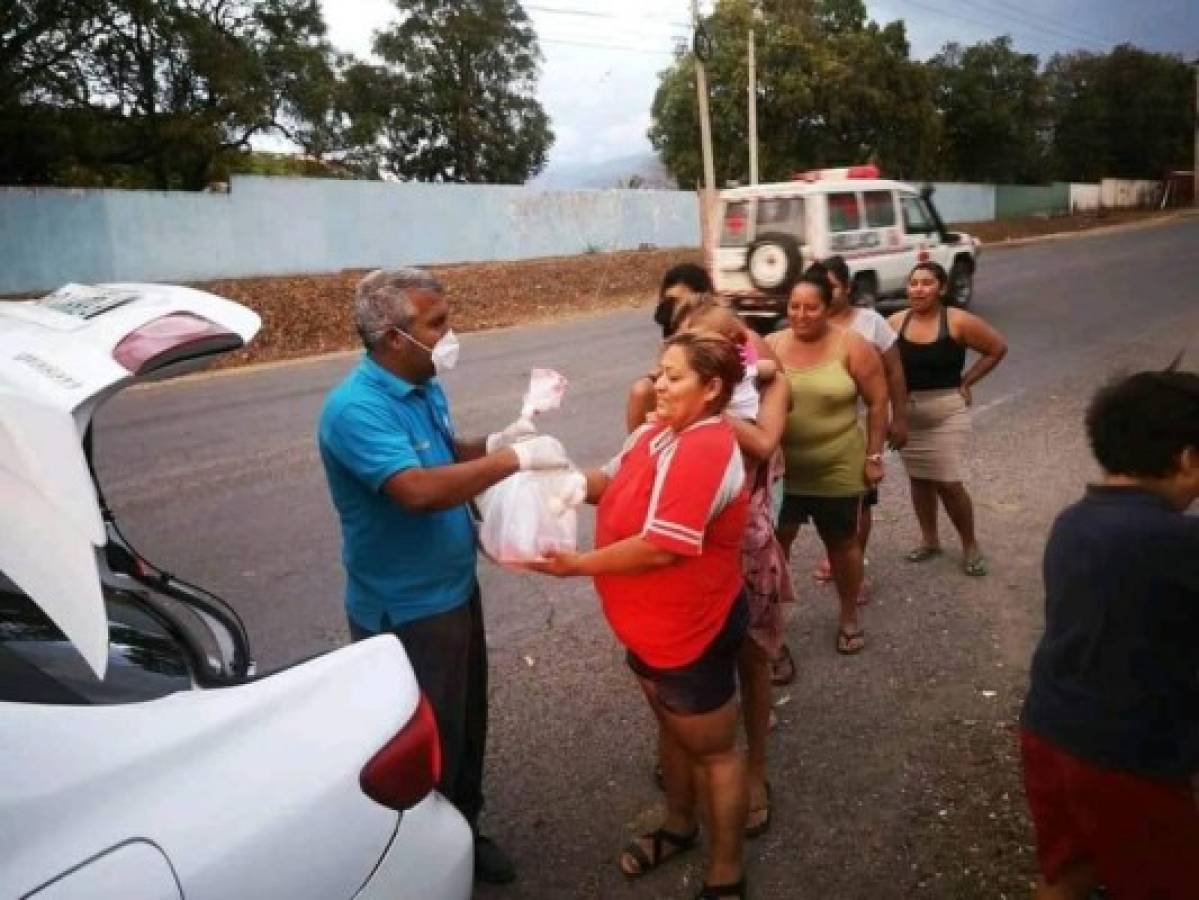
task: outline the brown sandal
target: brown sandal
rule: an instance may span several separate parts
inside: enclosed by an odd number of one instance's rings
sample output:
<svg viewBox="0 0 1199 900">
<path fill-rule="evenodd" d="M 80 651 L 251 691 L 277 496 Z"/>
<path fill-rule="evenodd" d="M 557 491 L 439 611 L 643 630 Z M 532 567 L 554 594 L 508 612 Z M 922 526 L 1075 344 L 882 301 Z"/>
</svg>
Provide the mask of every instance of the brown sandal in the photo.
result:
<svg viewBox="0 0 1199 900">
<path fill-rule="evenodd" d="M 796 669 L 794 661 L 788 646 L 784 642 L 779 653 L 771 662 L 771 685 L 781 687 L 791 684 L 796 676 Z"/>
<path fill-rule="evenodd" d="M 626 879 L 632 880 L 640 877 L 695 846 L 698 836 L 699 830 L 697 825 L 690 834 L 681 835 L 663 828 L 642 835 L 628 844 L 622 851 L 618 865 Z M 623 863 L 625 857 L 631 858 L 638 868 L 634 871 L 629 871 Z M 648 841 L 651 849 L 647 853 L 642 841 Z"/>
<path fill-rule="evenodd" d="M 747 823 L 744 833 L 746 838 L 752 839 L 760 836 L 768 831 L 771 826 L 773 805 L 771 784 L 768 780 L 765 784 L 765 800 L 763 806 L 749 809 L 747 817 L 762 816 L 760 820 L 751 824 Z"/>
<path fill-rule="evenodd" d="M 855 632 L 849 632 L 844 629 L 839 629 L 837 636 L 836 650 L 839 654 L 846 655 L 854 655 L 860 653 L 865 647 L 864 630 L 859 630 Z"/>
</svg>

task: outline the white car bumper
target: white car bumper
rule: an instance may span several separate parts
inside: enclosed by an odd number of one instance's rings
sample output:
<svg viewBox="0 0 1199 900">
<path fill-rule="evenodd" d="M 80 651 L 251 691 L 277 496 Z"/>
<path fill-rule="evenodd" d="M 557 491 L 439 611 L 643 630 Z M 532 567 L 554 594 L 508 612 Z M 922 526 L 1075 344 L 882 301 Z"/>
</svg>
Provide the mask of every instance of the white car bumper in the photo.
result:
<svg viewBox="0 0 1199 900">
<path fill-rule="evenodd" d="M 435 791 L 417 805 L 403 814 L 397 832 L 371 877 L 356 895 L 355 900 L 470 900 L 473 884 L 473 838 L 469 827 L 459 812 Z"/>
</svg>

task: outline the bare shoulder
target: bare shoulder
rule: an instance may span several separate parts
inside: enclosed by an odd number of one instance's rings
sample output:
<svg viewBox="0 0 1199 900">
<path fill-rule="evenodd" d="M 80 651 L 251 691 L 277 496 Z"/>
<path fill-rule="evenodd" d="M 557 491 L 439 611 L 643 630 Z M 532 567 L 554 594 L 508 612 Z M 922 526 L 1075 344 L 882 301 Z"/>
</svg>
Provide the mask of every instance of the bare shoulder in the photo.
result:
<svg viewBox="0 0 1199 900">
<path fill-rule="evenodd" d="M 902 310 L 891 314 L 885 319 L 894 330 L 898 331 L 902 324 L 908 312 L 907 310 Z"/>
<path fill-rule="evenodd" d="M 976 333 L 981 329 L 990 329 L 981 317 L 957 307 L 946 307 L 947 320 L 951 335 L 956 336 L 960 334 Z"/>
<path fill-rule="evenodd" d="M 843 338 L 846 355 L 852 363 L 864 363 L 877 357 L 877 351 L 872 343 L 853 330 L 846 329 Z"/>
<path fill-rule="evenodd" d="M 752 328 L 746 327 L 746 333 L 747 339 L 754 347 L 760 356 L 765 355 L 772 357 L 774 349 L 767 337 L 764 337 Z"/>
</svg>

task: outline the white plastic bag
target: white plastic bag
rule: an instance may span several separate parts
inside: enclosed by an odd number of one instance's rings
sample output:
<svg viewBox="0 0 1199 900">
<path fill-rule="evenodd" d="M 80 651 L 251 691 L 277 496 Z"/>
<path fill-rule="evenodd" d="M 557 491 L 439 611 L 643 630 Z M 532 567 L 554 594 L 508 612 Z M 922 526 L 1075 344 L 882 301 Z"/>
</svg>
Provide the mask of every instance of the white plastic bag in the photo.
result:
<svg viewBox="0 0 1199 900">
<path fill-rule="evenodd" d="M 521 419 L 531 422 L 535 415 L 559 408 L 568 383 L 567 379 L 555 370 L 540 368 L 533 368 L 530 373 L 530 383 L 522 401 Z"/>
<path fill-rule="evenodd" d="M 577 508 L 585 499 L 586 483 L 583 473 L 573 469 L 517 472 L 481 494 L 477 502 L 481 517 L 479 537 L 484 553 L 492 560 L 505 567 L 518 569 L 530 562 L 542 561 L 548 551 L 574 551 L 577 546 Z"/>
<path fill-rule="evenodd" d="M 506 567 L 518 569 L 530 562 L 542 561 L 549 550 L 572 551 L 577 547 L 577 506 L 585 500 L 586 480 L 580 471 L 569 469 L 518 472 L 493 486 L 479 496 L 476 502 L 480 515 L 479 538 L 483 551 L 490 559 Z M 568 383 L 566 377 L 553 370 L 535 367 L 530 373 L 529 386 L 523 398 L 520 419 L 529 424 L 530 435 L 537 432 L 532 420 L 536 415 L 559 408 Z"/>
</svg>

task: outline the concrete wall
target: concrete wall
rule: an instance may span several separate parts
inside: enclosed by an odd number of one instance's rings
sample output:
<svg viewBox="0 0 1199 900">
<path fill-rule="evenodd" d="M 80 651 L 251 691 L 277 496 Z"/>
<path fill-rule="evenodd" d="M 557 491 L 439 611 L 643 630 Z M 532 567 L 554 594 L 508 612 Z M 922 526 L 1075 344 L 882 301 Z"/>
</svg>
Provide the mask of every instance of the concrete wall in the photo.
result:
<svg viewBox="0 0 1199 900">
<path fill-rule="evenodd" d="M 1102 205 L 1107 208 L 1130 208 L 1155 206 L 1160 200 L 1160 182 L 1148 180 L 1103 179 L 1100 184 L 1101 198 Z"/>
<path fill-rule="evenodd" d="M 1041 214 L 1057 214 L 1069 212 L 1070 206 L 1070 187 L 1068 183 L 1056 182 L 1046 186 L 1002 185 L 996 186 L 996 218 L 1005 218 L 1027 216 Z"/>
<path fill-rule="evenodd" d="M 993 220 L 996 216 L 996 194 L 994 186 L 985 184 L 957 183 L 934 183 L 933 202 L 945 223 L 966 223 Z"/>
<path fill-rule="evenodd" d="M 590 251 L 699 245 L 697 195 L 680 191 L 591 190 L 558 191 L 508 186 L 406 184 L 235 176 L 228 194 L 107 190 L 0 188 L 0 295 L 52 289 L 67 281 L 96 282 L 117 280 L 188 281 L 213 278 L 332 271 L 388 265 L 449 263 L 578 254 Z M 1157 202 L 1158 182 L 1105 179 L 1101 185 L 1057 184 L 1037 186 L 936 183 L 934 200 L 945 222 L 962 223 L 1092 208 L 1147 205 Z"/>
<path fill-rule="evenodd" d="M 49 290 L 67 281 L 94 282 L 116 280 L 182 281 L 412 264 L 430 264 L 577 254 L 595 250 L 635 249 L 644 243 L 662 247 L 699 245 L 697 197 L 689 192 L 625 190 L 589 191 L 550 191 L 508 186 L 406 184 L 235 176 L 228 194 L 140 191 L 0 188 L 0 294 Z"/>
<path fill-rule="evenodd" d="M 1101 192 L 1099 184 L 1071 183 L 1069 187 L 1069 203 L 1071 212 L 1083 212 L 1097 210 L 1101 204 Z"/>
</svg>

